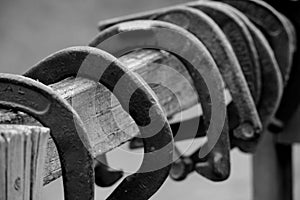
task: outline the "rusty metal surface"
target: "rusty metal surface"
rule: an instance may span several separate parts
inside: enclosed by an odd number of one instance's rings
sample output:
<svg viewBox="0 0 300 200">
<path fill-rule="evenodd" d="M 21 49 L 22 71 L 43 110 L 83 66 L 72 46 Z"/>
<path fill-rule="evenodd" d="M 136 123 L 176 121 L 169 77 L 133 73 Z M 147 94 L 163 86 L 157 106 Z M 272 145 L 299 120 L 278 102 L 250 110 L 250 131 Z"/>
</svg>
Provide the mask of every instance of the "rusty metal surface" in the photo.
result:
<svg viewBox="0 0 300 200">
<path fill-rule="evenodd" d="M 284 65 L 290 66 L 288 65 L 292 64 L 296 66 L 300 63 L 298 54 L 299 54 L 295 47 L 299 46 L 299 40 L 296 39 L 299 35 L 298 30 L 300 26 L 300 19 L 298 13 L 299 13 L 300 3 L 297 1 L 275 1 L 266 0 L 266 2 L 254 0 L 247 1 L 227 0 L 219 0 L 225 3 L 230 4 L 241 11 L 254 22 L 262 30 L 273 49 L 281 71 L 285 74 L 288 74 L 289 69 Z M 279 119 L 286 122 L 292 115 L 297 108 L 300 101 L 300 95 L 293 93 L 297 89 L 299 84 L 297 80 L 298 80 L 299 69 L 296 67 L 292 67 L 290 75 L 292 80 L 287 83 L 288 86 L 285 88 L 283 98 L 276 116 Z M 106 20 L 99 22 L 98 27 L 100 31 L 114 24 L 124 21 L 135 19 L 147 18 L 157 12 L 162 12 L 168 9 L 175 7 L 162 8 L 155 11 L 150 11 Z M 194 3 L 181 4 L 184 5 L 192 5 L 200 2 L 192 2 Z M 283 48 L 287 50 L 282 55 L 281 53 Z M 201 3 L 206 3 L 209 1 L 201 1 Z M 284 79 L 288 79 L 288 76 L 285 76 Z M 261 15 L 257 15 L 258 10 Z M 294 56 L 292 56 L 294 52 Z M 284 43 L 286 44 L 279 44 Z"/>
<path fill-rule="evenodd" d="M 116 56 L 120 56 L 130 51 L 140 48 L 151 48 L 164 50 L 178 57 L 184 64 L 192 78 L 195 88 L 198 93 L 200 102 L 202 106 L 205 118 L 204 119 L 206 125 L 210 124 L 206 135 L 211 138 L 215 132 L 221 133 L 222 129 L 221 125 L 225 122 L 226 114 L 226 109 L 224 91 L 224 84 L 220 74 L 211 56 L 204 46 L 195 36 L 183 29 L 170 23 L 148 20 L 142 20 L 140 21 L 125 22 L 109 28 L 100 33 L 90 44 L 92 46 L 96 46 L 109 52 Z M 211 144 L 207 144 L 203 147 L 205 152 L 209 152 L 212 148 Z M 134 32 L 135 31 L 136 37 L 127 36 L 126 34 Z M 217 142 L 213 139 L 209 139 L 212 143 Z M 112 45 L 117 43 L 121 45 Z"/>
<path fill-rule="evenodd" d="M 244 76 L 237 59 L 228 40 L 222 31 L 214 21 L 204 13 L 196 9 L 185 7 L 170 7 L 172 8 L 158 10 L 136 15 L 136 19 L 152 19 L 170 22 L 186 29 L 195 35 L 208 49 L 215 61 L 225 82 L 231 93 L 235 107 L 238 112 L 239 117 L 239 121 L 234 129 L 235 129 L 248 135 L 254 134 L 257 130 L 261 130 L 261 125 L 260 120 Z M 124 21 L 128 19 L 134 20 L 134 15 L 119 20 Z M 112 26 L 112 21 L 108 23 Z M 105 25 L 102 29 L 109 25 Z M 247 130 L 251 133 L 246 133 Z M 246 125 L 247 129 L 244 128 Z"/>
<path fill-rule="evenodd" d="M 173 53 L 183 61 L 192 78 L 195 87 L 204 111 L 204 125 L 210 123 L 210 127 L 216 129 L 215 120 L 219 121 L 218 119 L 214 119 L 214 110 L 210 113 L 209 109 L 217 108 L 220 116 L 225 111 L 225 118 L 226 116 L 226 105 L 225 105 L 223 81 L 212 58 L 200 41 L 190 34 L 177 26 L 172 26 L 168 23 L 155 21 L 133 21 L 116 25 L 101 32 L 91 44 L 93 46 L 99 46 L 99 48 L 107 50 L 106 48 L 112 46 L 107 43 L 102 46 L 101 42 L 106 42 L 108 38 L 123 32 L 130 32 L 130 30 L 146 30 L 151 31 L 156 29 L 163 32 L 158 36 L 146 39 L 140 36 L 142 41 L 143 45 L 134 45 L 132 42 L 127 45 L 119 45 L 122 47 L 113 47 L 113 49 L 109 49 L 109 52 L 121 52 L 126 49 L 124 53 L 137 48 L 145 48 L 149 47 L 166 50 Z M 225 179 L 229 176 L 230 171 L 229 150 L 230 146 L 228 137 L 227 120 L 221 130 L 222 132 L 220 137 L 217 141 L 216 144 L 208 155 L 203 159 L 206 163 L 205 167 L 201 170 L 201 174 L 210 179 L 213 180 L 220 176 L 219 172 L 216 168 L 221 170 L 219 167 L 219 163 L 215 163 L 215 155 L 219 153 L 222 159 L 220 159 L 223 170 L 222 178 Z M 193 55 L 194 54 L 196 59 L 201 57 L 201 60 L 206 62 L 206 67 L 211 69 L 208 71 L 201 69 L 203 65 L 197 66 L 199 64 L 192 59 L 190 60 L 182 60 L 185 59 L 184 55 Z M 200 78 L 204 79 L 204 84 L 206 84 L 209 91 L 205 91 L 206 89 L 200 81 Z M 183 44 L 189 44 L 190 48 L 183 48 Z M 209 143 L 211 139 L 209 134 L 210 130 L 207 130 Z M 168 33 L 163 30 L 168 29 L 173 31 Z M 208 120 L 211 113 L 213 113 L 210 122 Z M 192 68 L 197 68 L 200 74 L 196 71 Z M 211 103 L 207 101 L 209 97 L 211 99 Z M 191 67 L 187 62 L 194 64 Z M 149 35 L 149 33 L 143 33 L 143 35 Z M 198 153 L 199 155 L 201 152 L 201 148 Z M 197 46 L 194 49 L 192 45 Z M 188 49 L 188 52 L 182 52 Z M 215 84 L 213 87 L 212 81 Z M 179 36 L 175 37 L 177 33 Z M 217 99 L 215 95 L 219 96 Z M 214 105 L 212 108 L 210 104 Z M 146 43 L 146 46 L 142 46 Z"/>
<path fill-rule="evenodd" d="M 261 123 L 256 108 L 246 81 L 240 66 L 231 46 L 224 33 L 214 21 L 204 13 L 196 9 L 185 7 L 180 8 L 175 8 L 163 13 L 158 13 L 150 18 L 160 20 L 170 22 L 185 28 L 196 36 L 208 49 L 214 59 L 226 85 L 229 90 L 237 111 L 238 111 L 239 121 L 238 125 L 235 129 L 243 130 L 245 126 L 247 127 L 246 131 L 252 132 L 244 134 L 252 134 L 261 128 Z M 254 129 L 249 131 L 249 124 Z"/>
<path fill-rule="evenodd" d="M 138 126 L 143 137 L 145 155 L 141 166 L 138 172 L 126 177 L 107 199 L 130 199 L 134 197 L 136 199 L 148 199 L 157 191 L 164 182 L 168 175 L 172 161 L 173 141 L 172 132 L 165 116 L 161 108 L 151 90 L 145 83 L 120 63 L 116 58 L 109 54 L 96 48 L 88 47 L 73 47 L 57 52 L 38 63 L 29 71 L 25 75 L 38 80 L 46 84 L 54 83 L 71 76 L 79 76 L 86 77 L 99 82 L 108 88 L 119 100 L 125 111 L 129 113 Z M 153 129 L 143 128 L 151 124 L 151 119 L 156 119 L 156 123 L 162 125 L 161 129 L 153 136 Z M 158 169 L 150 170 L 158 164 L 162 165 Z M 148 113 L 151 108 L 151 118 Z M 147 187 L 147 193 L 143 190 Z"/>
<path fill-rule="evenodd" d="M 256 104 L 260 100 L 261 88 L 261 74 L 260 69 L 257 52 L 252 38 L 247 28 L 240 19 L 227 10 L 224 4 L 215 2 L 207 1 L 199 1 L 197 2 L 190 3 L 186 6 L 192 7 L 198 9 L 202 11 L 211 17 L 220 27 L 226 36 L 230 43 L 236 55 L 244 74 L 251 92 L 253 98 Z"/>
<path fill-rule="evenodd" d="M 263 1 L 255 0 L 239 1 L 241 0 L 222 0 L 222 2 L 226 3 L 238 9 L 239 10 L 256 24 L 262 31 L 265 35 L 271 46 L 274 51 L 275 56 L 281 71 L 284 83 L 287 83 L 291 69 L 292 65 L 292 60 L 294 48 L 293 39 L 288 30 L 288 25 L 283 18 L 282 20 L 281 14 L 272 7 Z"/>
<path fill-rule="evenodd" d="M 56 145 L 61 163 L 64 188 L 64 198 L 67 200 L 80 199 L 84 200 L 89 199 L 94 199 L 94 180 L 93 159 L 89 151 L 90 146 L 86 138 L 86 132 L 82 121 L 70 105 L 64 100 L 57 95 L 49 88 L 40 83 L 21 76 L 4 74 L 0 74 L 0 107 L 6 109 L 25 112 L 35 118 L 46 127 L 50 128 L 52 137 Z"/>
<path fill-rule="evenodd" d="M 248 84 L 255 100 L 255 102 L 258 102 L 260 94 L 260 78 L 259 65 L 257 53 L 253 43 L 253 41 L 247 29 L 240 20 L 225 11 L 219 9 L 217 13 L 216 9 L 211 15 L 207 13 L 210 17 L 214 19 L 216 23 L 220 26 L 222 30 L 231 44 L 243 70 L 245 76 L 248 81 Z M 178 6 L 169 7 L 136 14 L 129 15 L 101 21 L 98 25 L 98 29 L 101 31 L 116 24 L 127 21 L 137 20 L 144 19 L 150 19 L 157 15 L 170 11 L 170 10 L 179 8 L 183 6 L 187 6 L 196 8 L 200 10 L 214 2 L 202 1 L 197 2 L 189 3 Z M 240 51 L 242 47 L 241 47 L 239 43 L 235 40 L 237 36 L 246 43 L 246 49 L 248 52 L 242 56 Z M 243 32 L 242 36 L 237 35 L 239 30 Z M 206 7 L 206 13 L 212 10 Z M 212 6 L 213 8 L 217 9 L 216 6 Z M 235 25 L 235 29 L 231 27 Z M 227 14 L 229 16 L 223 16 Z M 252 65 L 253 69 L 250 69 Z M 221 13 L 221 11 L 224 12 L 226 13 Z M 204 10 L 201 11 L 205 12 Z M 234 23 L 231 22 L 234 21 Z"/>
<path fill-rule="evenodd" d="M 261 67 L 262 77 L 262 90 L 261 99 L 257 106 L 260 118 L 263 124 L 264 130 L 265 131 L 272 120 L 279 106 L 282 97 L 284 85 L 281 73 L 272 49 L 264 36 L 260 30 L 244 15 L 239 11 L 232 7 L 228 9 L 233 13 L 237 15 L 245 24 L 249 30 L 251 34 L 258 53 L 259 58 Z M 250 149 L 246 151 L 254 152 L 255 149 Z M 253 143 L 258 143 L 258 139 L 256 142 L 254 139 Z"/>
<path fill-rule="evenodd" d="M 256 104 L 259 102 L 261 93 L 261 75 L 260 66 L 258 62 L 258 56 L 256 48 L 255 48 L 253 39 L 249 31 L 246 26 L 239 18 L 229 11 L 227 10 L 226 5 L 220 3 L 214 2 L 201 2 L 191 3 L 187 5 L 198 9 L 204 12 L 214 19 L 217 24 L 218 24 L 225 34 L 230 42 L 239 61 L 252 95 L 254 99 Z M 236 146 L 242 150 L 247 152 L 251 152 L 256 147 L 256 143 L 250 141 L 257 141 L 261 134 L 261 129 L 251 135 L 246 135 L 247 132 L 239 131 L 241 132 L 233 132 L 231 136 L 232 140 Z M 230 104 L 228 110 L 229 124 L 230 130 L 238 124 L 238 120 L 235 116 L 234 113 L 235 108 Z"/>
</svg>

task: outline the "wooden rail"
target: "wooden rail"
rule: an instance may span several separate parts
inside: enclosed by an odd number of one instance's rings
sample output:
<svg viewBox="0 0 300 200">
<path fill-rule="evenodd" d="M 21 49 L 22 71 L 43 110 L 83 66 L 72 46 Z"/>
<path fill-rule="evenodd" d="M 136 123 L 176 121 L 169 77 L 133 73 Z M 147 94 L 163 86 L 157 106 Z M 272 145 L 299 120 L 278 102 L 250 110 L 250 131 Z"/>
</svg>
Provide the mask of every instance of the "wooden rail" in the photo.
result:
<svg viewBox="0 0 300 200">
<path fill-rule="evenodd" d="M 114 96 L 101 84 L 82 78 L 69 78 L 50 86 L 70 103 L 79 114 L 85 125 L 93 148 L 99 155 L 109 151 L 119 146 L 138 134 L 137 127 L 131 118 L 122 108 Z M 169 117 L 178 112 L 197 104 L 197 97 L 191 86 L 191 80 L 187 72 L 180 61 L 171 55 L 165 52 L 150 50 L 141 50 L 127 55 L 120 59 L 127 67 L 135 72 L 151 85 L 167 115 Z M 53 142 L 49 136 L 44 173 L 44 184 L 47 184 L 61 176 L 60 164 L 57 152 Z M 13 124 L 40 125 L 37 121 L 23 113 L 14 113 L 2 110 L 0 113 L 0 124 L 4 124 L 8 123 Z M 180 102 L 179 106 L 175 99 L 175 94 Z M 178 77 L 179 73 L 184 77 Z M 169 70 L 171 66 L 174 70 Z M 76 98 L 76 102 L 72 101 Z"/>
</svg>

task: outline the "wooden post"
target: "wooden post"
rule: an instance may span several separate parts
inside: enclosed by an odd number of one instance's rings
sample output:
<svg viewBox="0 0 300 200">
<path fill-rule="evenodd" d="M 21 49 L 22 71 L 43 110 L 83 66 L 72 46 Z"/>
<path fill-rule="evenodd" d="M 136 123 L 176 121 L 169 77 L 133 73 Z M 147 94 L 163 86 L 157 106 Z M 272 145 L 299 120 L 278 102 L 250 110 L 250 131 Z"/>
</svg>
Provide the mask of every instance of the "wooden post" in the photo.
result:
<svg viewBox="0 0 300 200">
<path fill-rule="evenodd" d="M 41 191 L 43 184 L 43 177 L 44 163 L 46 155 L 46 148 L 50 130 L 46 128 L 20 125 L 0 125 L 0 200 L 41 200 Z"/>
<path fill-rule="evenodd" d="M 274 134 L 269 132 L 265 132 L 264 136 L 253 158 L 253 184 L 254 200 L 293 200 L 293 168 L 292 149 L 292 145 L 300 142 L 300 106 L 293 116 L 286 125 L 284 130 L 282 133 Z"/>
<path fill-rule="evenodd" d="M 261 142 L 257 151 L 253 157 L 253 200 L 293 200 L 292 174 L 292 146 L 289 144 L 281 144 L 277 143 L 274 135 L 270 132 L 266 132 Z"/>
</svg>

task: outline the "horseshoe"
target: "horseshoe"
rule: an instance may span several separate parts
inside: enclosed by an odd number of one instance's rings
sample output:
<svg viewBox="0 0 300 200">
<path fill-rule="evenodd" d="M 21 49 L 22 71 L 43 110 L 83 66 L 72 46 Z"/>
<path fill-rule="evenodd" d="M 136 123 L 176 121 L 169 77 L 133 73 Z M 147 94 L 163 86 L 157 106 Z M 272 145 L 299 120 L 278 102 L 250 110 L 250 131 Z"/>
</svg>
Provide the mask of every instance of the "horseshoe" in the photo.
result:
<svg viewBox="0 0 300 200">
<path fill-rule="evenodd" d="M 141 18 L 146 18 L 170 22 L 185 28 L 199 38 L 208 49 L 216 62 L 227 86 L 230 90 L 237 110 L 240 118 L 240 122 L 236 124 L 245 125 L 242 123 L 255 127 L 252 131 L 261 129 L 260 120 L 258 116 L 257 111 L 246 82 L 234 53 L 231 48 L 229 43 L 226 37 L 215 22 L 202 12 L 192 8 L 187 8 L 181 7 L 175 8 L 170 9 L 158 10 L 156 12 L 152 11 L 152 16 L 148 13 L 143 15 L 141 14 L 136 17 Z M 138 139 L 132 140 L 137 143 L 140 147 L 140 143 Z M 178 126 L 178 124 L 172 124 L 171 127 Z M 180 177 L 179 180 L 182 180 L 181 176 L 176 175 L 176 177 Z M 229 148 L 225 146 L 224 151 Z M 182 165 L 178 160 L 176 163 Z M 132 16 L 130 20 L 134 20 Z M 239 131 L 243 130 L 242 127 Z M 234 113 L 235 111 L 230 112 Z"/>
<path fill-rule="evenodd" d="M 225 82 L 231 93 L 235 107 L 238 112 L 237 114 L 240 120 L 237 124 L 241 127 L 245 126 L 246 127 L 250 125 L 254 129 L 250 132 L 255 132 L 261 129 L 261 125 L 255 105 L 243 74 L 235 55 L 231 48 L 230 44 L 222 31 L 214 21 L 201 11 L 192 8 L 185 7 L 181 8 L 175 8 L 152 16 L 151 19 L 161 20 L 163 21 L 170 22 L 185 28 L 196 36 L 201 41 L 202 41 L 211 53 L 220 71 Z M 227 167 L 222 164 L 218 164 L 215 171 L 221 172 L 217 176 L 212 178 L 214 180 L 224 180 L 229 177 L 225 172 L 230 170 L 226 170 Z M 219 154 L 224 155 L 229 154 L 224 151 L 229 151 L 229 143 L 226 144 L 228 145 L 223 148 L 219 148 Z M 221 143 L 225 144 L 228 140 L 228 136 L 221 139 L 225 140 Z M 236 131 L 243 131 L 246 129 L 240 128 Z M 214 163 L 212 156 L 209 162 Z M 181 180 L 183 176 L 176 175 Z M 178 160 L 176 163 L 182 165 Z M 204 171 L 206 170 L 200 169 L 197 171 Z M 231 113 L 235 113 L 234 109 Z M 229 109 L 233 107 L 230 105 Z"/>
<path fill-rule="evenodd" d="M 234 132 L 243 132 L 247 135 L 250 134 L 261 131 L 262 127 L 258 114 L 246 81 L 243 75 L 242 71 L 233 51 L 232 52 L 231 46 L 223 32 L 213 20 L 200 11 L 192 8 L 174 8 L 167 12 L 159 14 L 153 18 L 179 24 L 184 27 L 199 38 L 206 46 L 214 58 L 225 82 L 231 93 L 234 106 L 228 106 L 229 113 L 235 113 L 238 117 L 239 121 L 231 124 L 238 124 L 238 127 L 244 127 L 240 128 L 233 127 Z M 184 21 L 180 23 L 180 18 Z M 248 128 L 249 133 L 245 133 Z M 250 130 L 252 126 L 254 130 Z"/>
<path fill-rule="evenodd" d="M 294 48 L 293 39 L 291 33 L 289 35 L 288 26 L 284 19 L 282 18 L 280 13 L 263 1 L 253 0 L 242 1 L 238 0 L 222 0 L 222 2 L 226 3 L 238 9 L 239 10 L 256 24 L 262 31 L 265 35 L 274 51 L 275 56 L 281 71 L 284 82 L 286 85 L 291 70 L 292 62 L 292 57 L 295 49 Z"/>
<path fill-rule="evenodd" d="M 236 16 L 229 12 L 224 8 L 223 4 L 216 4 L 216 2 L 206 1 L 198 1 L 196 2 L 188 3 L 187 6 L 195 8 L 200 10 L 205 13 L 209 16 L 217 23 L 224 33 L 229 41 L 236 55 L 248 84 L 250 90 L 255 103 L 259 102 L 261 91 L 261 78 L 260 69 L 257 52 L 255 48 L 253 40 L 246 26 Z"/>
<path fill-rule="evenodd" d="M 127 69 L 113 56 L 98 49 L 90 47 L 75 47 L 68 48 L 53 54 L 43 60 L 37 64 L 29 71 L 25 75 L 38 80 L 45 84 L 52 84 L 71 76 L 79 76 L 88 78 L 92 80 L 98 81 L 109 89 L 119 100 L 121 105 L 125 111 L 129 113 L 138 126 L 143 137 L 145 155 L 141 166 L 137 173 L 131 175 L 125 178 L 117 188 L 112 193 L 107 199 L 129 199 L 133 198 L 140 199 L 148 199 L 161 187 L 168 175 L 172 162 L 173 140 L 172 133 L 165 116 L 155 97 L 147 85 L 140 79 Z M 160 125 L 157 135 L 153 135 L 153 129 L 145 127 L 150 124 L 151 120 L 154 120 L 156 125 Z M 148 114 L 151 108 L 151 118 Z M 143 189 L 147 187 L 147 192 Z M 94 157 L 97 153 L 93 152 Z M 79 193 L 82 190 L 78 189 Z M 152 167 L 159 167 L 154 169 Z"/>
<path fill-rule="evenodd" d="M 180 27 L 164 22 L 145 20 L 138 21 L 126 22 L 111 27 L 100 33 L 90 45 L 96 47 L 106 50 L 116 56 L 120 56 L 138 48 L 149 48 L 165 50 L 173 54 L 181 60 L 184 64 L 192 78 L 196 90 L 203 109 L 204 117 L 204 122 L 206 125 L 210 123 L 207 131 L 208 141 L 203 148 L 205 153 L 201 155 L 201 150 L 199 153 L 202 158 L 206 156 L 213 148 L 212 143 L 216 143 L 219 147 L 220 139 L 216 136 L 212 137 L 213 129 L 218 133 L 222 135 L 227 131 L 223 127 L 223 123 L 226 127 L 226 110 L 223 81 L 219 72 L 211 56 L 202 43 L 193 35 Z M 120 45 L 113 45 L 118 43 Z M 220 128 L 220 122 L 222 125 Z"/>
<path fill-rule="evenodd" d="M 57 148 L 61 164 L 64 189 L 64 199 L 69 200 L 79 199 L 84 200 L 88 199 L 90 200 L 94 199 L 94 179 L 93 160 L 89 151 L 91 148 L 86 138 L 86 132 L 83 123 L 77 114 L 69 104 L 65 100 L 61 98 L 50 88 L 36 81 L 17 75 L 4 74 L 0 73 L 0 107 L 6 109 L 11 109 L 17 111 L 21 111 L 26 113 L 38 120 L 43 126 L 50 128 L 52 137 Z"/>
<path fill-rule="evenodd" d="M 163 9 L 149 12 L 144 14 L 138 14 L 135 16 L 139 19 L 151 19 L 169 22 L 183 27 L 196 36 L 208 49 L 215 61 L 225 82 L 231 93 L 240 120 L 237 127 L 233 127 L 238 131 L 245 131 L 246 126 L 251 135 L 261 129 L 261 123 L 245 78 L 234 53 L 231 48 L 231 46 L 226 37 L 215 22 L 205 14 L 202 12 L 192 8 L 182 7 L 173 7 L 175 8 Z M 126 17 L 123 20 L 130 18 L 130 20 L 134 20 L 132 15 L 131 17 Z M 108 24 L 112 26 L 112 23 Z M 252 126 L 254 130 L 251 130 Z"/>
<path fill-rule="evenodd" d="M 226 35 L 232 46 L 236 55 L 239 60 L 246 79 L 248 83 L 252 96 L 254 99 L 256 104 L 258 103 L 260 98 L 255 96 L 262 92 L 254 92 L 258 90 L 261 91 L 261 76 L 260 67 L 258 61 L 257 52 L 255 48 L 253 40 L 247 28 L 244 24 L 238 17 L 231 13 L 227 11 L 225 7 L 215 2 L 204 2 L 200 2 L 192 3 L 188 4 L 188 6 L 199 9 L 207 14 L 214 19 Z M 239 149 L 246 151 L 253 149 L 257 146 L 250 141 L 257 141 L 261 134 L 261 130 L 255 133 L 257 134 L 248 135 L 243 132 L 239 134 L 235 133 L 231 134 L 231 138 L 235 137 L 234 138 Z M 228 109 L 229 113 L 229 128 L 231 131 L 233 127 L 237 125 L 233 122 L 239 122 L 233 116 L 230 112 L 234 108 Z M 245 142 L 248 146 L 246 150 L 245 146 Z M 242 48 L 246 51 L 241 51 Z M 251 149 L 248 149 L 250 145 Z"/>
<path fill-rule="evenodd" d="M 231 93 L 236 110 L 229 112 L 232 113 L 239 111 L 234 115 L 239 115 L 240 122 L 238 124 L 242 125 L 245 123 L 255 128 L 251 131 L 254 132 L 261 129 L 261 126 L 257 111 L 247 84 L 235 55 L 231 48 L 230 44 L 220 28 L 215 23 L 212 19 L 200 11 L 192 8 L 186 8 L 175 8 L 152 16 L 151 19 L 160 20 L 170 22 L 185 28 L 196 36 L 208 49 L 215 60 L 225 82 Z M 206 160 L 200 159 L 196 156 L 200 153 L 198 149 L 190 158 L 185 156 L 173 163 L 172 169 L 169 175 L 175 180 L 184 180 L 190 172 L 194 170 L 214 181 L 224 181 L 229 177 L 230 171 L 230 159 L 229 155 L 230 145 L 227 132 L 225 131 L 220 140 L 219 144 Z M 231 105 L 228 109 L 233 108 Z M 207 165 L 212 167 L 208 168 L 207 169 Z"/>
<path fill-rule="evenodd" d="M 243 23 L 237 19 L 238 18 L 230 14 L 226 15 L 220 11 L 220 12 L 215 11 L 213 16 L 209 15 L 209 13 L 212 9 L 208 8 L 204 9 L 209 2 L 198 1 L 193 3 L 183 4 L 184 5 L 198 9 L 203 11 L 215 20 L 215 21 L 221 28 L 224 33 L 231 44 L 241 66 L 251 92 L 256 104 L 259 100 L 261 88 L 260 77 L 259 64 L 258 60 L 258 56 L 251 37 L 249 32 Z M 140 13 L 115 18 L 102 21 L 98 23 L 98 29 L 101 31 L 119 23 L 135 20 L 149 19 L 153 16 L 157 15 L 157 13 L 162 13 L 167 12 L 172 9 L 178 8 L 178 6 L 174 6 Z M 246 57 L 244 52 L 240 51 L 240 49 L 246 49 Z M 237 38 L 240 41 L 236 41 Z M 235 28 L 231 27 L 234 26 Z"/>
<path fill-rule="evenodd" d="M 274 116 L 279 106 L 282 97 L 283 91 L 284 86 L 282 76 L 278 65 L 273 52 L 268 42 L 264 36 L 261 32 L 248 18 L 235 8 L 228 6 L 228 10 L 233 13 L 237 15 L 244 23 L 247 27 L 252 37 L 258 53 L 260 62 L 262 78 L 262 92 L 261 99 L 257 106 L 260 118 L 262 121 L 265 130 L 269 124 Z M 257 144 L 259 141 L 252 141 Z M 253 151 L 252 149 L 247 151 Z M 244 145 L 247 146 L 247 144 Z"/>
</svg>

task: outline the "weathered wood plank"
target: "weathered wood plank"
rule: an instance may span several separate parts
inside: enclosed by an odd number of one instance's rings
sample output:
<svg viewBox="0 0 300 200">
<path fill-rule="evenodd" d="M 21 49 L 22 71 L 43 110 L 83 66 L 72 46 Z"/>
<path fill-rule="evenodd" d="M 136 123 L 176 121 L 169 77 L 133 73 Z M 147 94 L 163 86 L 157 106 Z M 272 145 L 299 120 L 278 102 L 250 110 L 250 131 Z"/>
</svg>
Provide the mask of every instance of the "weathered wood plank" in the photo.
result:
<svg viewBox="0 0 300 200">
<path fill-rule="evenodd" d="M 46 146 L 49 136 L 50 131 L 48 128 L 19 125 L 0 125 L 0 146 L 1 151 L 0 174 L 2 175 L 0 178 L 1 185 L 0 189 L 1 193 L 0 195 L 1 199 L 28 200 L 37 200 L 41 199 L 41 191 L 43 184 L 43 180 L 42 178 L 46 153 Z"/>
<path fill-rule="evenodd" d="M 50 86 L 71 104 L 78 113 L 83 121 L 89 134 L 89 138 L 94 149 L 99 155 L 113 149 L 127 141 L 139 133 L 136 125 L 127 113 L 126 114 L 114 96 L 102 85 L 83 78 L 69 78 Z M 191 85 L 191 80 L 183 66 L 176 58 L 165 52 L 150 50 L 142 50 L 126 55 L 120 59 L 127 67 L 135 72 L 151 85 L 167 115 L 170 116 L 182 110 L 189 108 L 197 103 L 197 97 Z M 46 184 L 56 179 L 61 175 L 59 159 L 53 141 L 49 139 L 48 144 L 46 161 L 44 173 L 44 183 Z M 15 113 L 4 111 L 0 111 L 0 123 L 14 123 L 32 125 L 40 125 L 35 120 L 22 113 Z M 179 99 L 181 105 L 177 105 L 175 97 Z"/>
<path fill-rule="evenodd" d="M 0 199 L 6 199 L 6 184 L 7 180 L 6 173 L 6 167 L 7 163 L 6 156 L 6 143 L 4 138 L 0 135 L 0 168 Z"/>
</svg>

